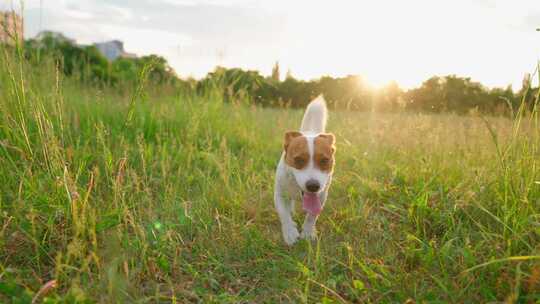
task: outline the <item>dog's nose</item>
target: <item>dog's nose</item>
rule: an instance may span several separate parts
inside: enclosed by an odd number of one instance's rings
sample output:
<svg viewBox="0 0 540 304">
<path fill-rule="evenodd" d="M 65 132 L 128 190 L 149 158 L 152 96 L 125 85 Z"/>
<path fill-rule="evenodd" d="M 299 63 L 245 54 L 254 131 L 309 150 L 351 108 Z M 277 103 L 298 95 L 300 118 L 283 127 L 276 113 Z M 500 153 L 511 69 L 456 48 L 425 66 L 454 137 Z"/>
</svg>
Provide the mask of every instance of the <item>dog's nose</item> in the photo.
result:
<svg viewBox="0 0 540 304">
<path fill-rule="evenodd" d="M 320 187 L 319 181 L 311 179 L 313 180 L 308 180 L 306 183 L 306 189 L 310 192 L 315 192 L 319 191 Z"/>
</svg>

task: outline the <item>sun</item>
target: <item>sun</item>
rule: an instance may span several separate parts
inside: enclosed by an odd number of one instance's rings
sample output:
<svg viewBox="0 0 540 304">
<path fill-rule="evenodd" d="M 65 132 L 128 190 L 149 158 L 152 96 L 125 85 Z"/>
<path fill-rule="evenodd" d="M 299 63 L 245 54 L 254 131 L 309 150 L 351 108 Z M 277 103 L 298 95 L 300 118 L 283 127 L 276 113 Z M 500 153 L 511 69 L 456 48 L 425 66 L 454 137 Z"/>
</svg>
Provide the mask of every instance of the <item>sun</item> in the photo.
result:
<svg viewBox="0 0 540 304">
<path fill-rule="evenodd" d="M 387 86 L 391 83 L 395 81 L 389 78 L 388 79 L 388 75 L 379 74 L 375 73 L 370 73 L 370 74 L 363 77 L 362 78 L 363 83 L 365 84 L 367 83 L 369 87 L 370 87 L 377 90 L 383 88 Z"/>
<path fill-rule="evenodd" d="M 367 83 L 372 87 L 375 89 L 381 89 L 389 85 L 392 81 L 387 79 L 381 79 L 371 78 L 367 78 Z"/>
</svg>

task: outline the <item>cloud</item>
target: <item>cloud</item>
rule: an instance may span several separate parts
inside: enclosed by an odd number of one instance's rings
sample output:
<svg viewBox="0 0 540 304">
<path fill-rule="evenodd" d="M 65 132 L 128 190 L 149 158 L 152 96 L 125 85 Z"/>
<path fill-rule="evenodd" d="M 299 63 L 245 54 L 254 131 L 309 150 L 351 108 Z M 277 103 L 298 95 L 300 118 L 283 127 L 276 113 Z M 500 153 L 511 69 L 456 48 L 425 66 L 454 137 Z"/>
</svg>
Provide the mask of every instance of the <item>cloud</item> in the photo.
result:
<svg viewBox="0 0 540 304">
<path fill-rule="evenodd" d="M 140 29 L 133 29 L 129 27 L 112 25 L 102 25 L 97 28 L 108 37 L 102 40 L 119 39 L 120 36 L 125 42 L 125 47 L 130 51 L 146 55 L 167 52 L 172 52 L 180 45 L 185 45 L 187 46 L 192 44 L 192 38 L 186 35 L 159 30 L 138 28 Z"/>
<path fill-rule="evenodd" d="M 43 10 L 45 27 L 55 27 L 59 24 L 65 24 L 66 21 L 87 23 L 92 27 L 97 24 L 124 26 L 135 28 L 144 27 L 148 29 L 169 32 L 174 32 L 193 37 L 199 41 L 212 41 L 216 44 L 224 45 L 236 40 L 240 40 L 246 43 L 253 43 L 269 41 L 278 36 L 279 31 L 284 29 L 280 26 L 280 16 L 270 15 L 264 11 L 246 6 L 239 5 L 239 3 L 247 3 L 251 1 L 218 1 L 200 1 L 178 0 L 138 1 L 106 1 L 102 0 L 92 1 L 83 0 L 81 1 L 66 0 L 58 2 L 45 2 Z M 35 16 L 40 8 L 35 6 L 35 0 L 30 2 L 29 16 Z M 29 22 L 36 22 L 36 20 L 29 20 Z M 31 31 L 31 35 L 36 33 Z"/>
<path fill-rule="evenodd" d="M 202 5 L 223 6 L 234 6 L 245 5 L 253 3 L 255 1 L 245 0 L 157 0 L 156 2 L 160 2 L 170 4 L 182 6 L 191 6 Z"/>
<path fill-rule="evenodd" d="M 536 12 L 538 13 L 531 13 L 527 15 L 523 23 L 523 24 L 525 28 L 530 30 L 533 31 L 538 28 L 540 28 L 540 12 Z"/>
</svg>

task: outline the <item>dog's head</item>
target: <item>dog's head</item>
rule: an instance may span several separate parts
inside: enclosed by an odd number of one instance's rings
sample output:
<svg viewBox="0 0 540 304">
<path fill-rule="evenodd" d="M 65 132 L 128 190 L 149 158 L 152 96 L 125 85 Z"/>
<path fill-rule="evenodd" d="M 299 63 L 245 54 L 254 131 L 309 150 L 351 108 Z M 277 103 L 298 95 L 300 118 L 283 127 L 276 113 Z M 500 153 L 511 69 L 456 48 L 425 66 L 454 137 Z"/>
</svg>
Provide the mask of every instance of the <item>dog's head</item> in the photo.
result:
<svg viewBox="0 0 540 304">
<path fill-rule="evenodd" d="M 312 135 L 307 135 L 300 132 L 290 131 L 285 134 L 284 147 L 286 164 L 291 168 L 297 183 L 305 193 L 317 193 L 325 189 L 333 171 L 335 147 L 335 136 L 330 133 L 324 133 Z"/>
</svg>

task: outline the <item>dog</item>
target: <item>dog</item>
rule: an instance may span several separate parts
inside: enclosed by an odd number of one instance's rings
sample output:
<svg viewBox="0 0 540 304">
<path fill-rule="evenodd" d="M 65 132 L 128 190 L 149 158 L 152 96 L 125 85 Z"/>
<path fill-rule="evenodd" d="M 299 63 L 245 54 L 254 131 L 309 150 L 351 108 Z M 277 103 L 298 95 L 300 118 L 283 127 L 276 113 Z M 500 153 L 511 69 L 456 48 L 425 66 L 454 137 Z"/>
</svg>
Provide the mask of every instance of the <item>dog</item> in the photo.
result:
<svg viewBox="0 0 540 304">
<path fill-rule="evenodd" d="M 274 196 L 275 207 L 281 223 L 283 238 L 287 245 L 293 245 L 300 238 L 311 240 L 316 238 L 315 224 L 325 204 L 332 178 L 334 165 L 335 143 L 335 136 L 331 133 L 325 133 L 327 117 L 327 110 L 325 98 L 321 95 L 309 103 L 303 116 L 300 131 L 289 131 L 285 133 L 282 155 L 276 170 Z M 296 201 L 302 199 L 303 210 L 307 213 L 300 234 L 292 217 Z"/>
</svg>

